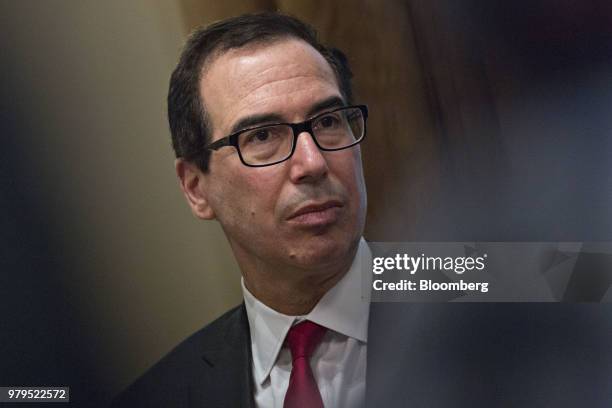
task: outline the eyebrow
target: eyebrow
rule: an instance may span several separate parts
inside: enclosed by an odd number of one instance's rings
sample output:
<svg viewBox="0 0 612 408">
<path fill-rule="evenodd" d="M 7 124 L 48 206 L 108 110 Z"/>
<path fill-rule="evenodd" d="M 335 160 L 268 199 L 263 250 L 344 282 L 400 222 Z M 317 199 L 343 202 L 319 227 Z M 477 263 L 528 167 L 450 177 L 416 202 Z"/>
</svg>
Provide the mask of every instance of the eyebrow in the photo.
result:
<svg viewBox="0 0 612 408">
<path fill-rule="evenodd" d="M 333 96 L 315 104 L 307 113 L 307 117 L 311 117 L 320 112 L 327 109 L 346 106 L 343 99 L 337 96 Z"/>
<path fill-rule="evenodd" d="M 267 123 L 277 123 L 283 121 L 281 116 L 277 114 L 269 113 L 271 114 L 265 114 L 251 115 L 243 118 L 238 121 L 230 130 L 230 134 L 233 134 L 242 130 L 259 125 Z"/>
<path fill-rule="evenodd" d="M 274 113 L 265 113 L 263 114 L 259 114 L 247 116 L 239 120 L 230 130 L 230 134 L 233 134 L 242 130 L 246 129 L 267 123 L 280 123 L 284 122 L 283 118 L 281 115 Z M 322 111 L 327 109 L 344 106 L 345 104 L 344 100 L 338 96 L 333 96 L 317 103 L 310 108 L 307 114 L 309 118 Z"/>
</svg>

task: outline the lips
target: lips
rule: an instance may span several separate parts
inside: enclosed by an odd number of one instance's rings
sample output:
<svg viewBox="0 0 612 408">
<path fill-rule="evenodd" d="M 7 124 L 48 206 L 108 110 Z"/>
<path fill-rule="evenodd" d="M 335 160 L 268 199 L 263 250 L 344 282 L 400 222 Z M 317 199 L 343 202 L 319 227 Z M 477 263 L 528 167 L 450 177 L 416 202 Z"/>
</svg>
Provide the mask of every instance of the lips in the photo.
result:
<svg viewBox="0 0 612 408">
<path fill-rule="evenodd" d="M 289 222 L 303 226 L 320 226 L 330 224 L 336 221 L 343 205 L 340 201 L 334 200 L 330 200 L 320 203 L 311 203 L 300 207 L 290 215 L 287 219 Z"/>
</svg>

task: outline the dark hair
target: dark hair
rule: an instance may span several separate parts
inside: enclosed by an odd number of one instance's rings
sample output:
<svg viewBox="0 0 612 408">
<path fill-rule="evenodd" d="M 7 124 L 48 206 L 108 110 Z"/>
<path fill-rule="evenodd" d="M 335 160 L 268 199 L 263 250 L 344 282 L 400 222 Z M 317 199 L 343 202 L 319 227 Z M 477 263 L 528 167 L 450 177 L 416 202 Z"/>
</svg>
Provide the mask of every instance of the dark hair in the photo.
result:
<svg viewBox="0 0 612 408">
<path fill-rule="evenodd" d="M 320 43 L 313 28 L 294 17 L 274 12 L 266 12 L 254 14 L 248 14 L 224 20 L 197 30 L 189 37 L 182 51 L 179 62 L 171 76 L 168 97 L 168 117 L 172 139 L 172 143 L 176 156 L 195 163 L 202 171 L 207 171 L 210 154 L 204 147 L 210 142 L 211 128 L 200 96 L 199 85 L 203 67 L 209 57 L 232 49 L 239 48 L 251 43 L 271 42 L 285 38 L 295 38 L 305 41 L 319 52 L 330 65 L 337 79 L 341 93 L 347 103 L 352 102 L 351 73 L 345 54 L 334 48 L 329 48 Z"/>
</svg>

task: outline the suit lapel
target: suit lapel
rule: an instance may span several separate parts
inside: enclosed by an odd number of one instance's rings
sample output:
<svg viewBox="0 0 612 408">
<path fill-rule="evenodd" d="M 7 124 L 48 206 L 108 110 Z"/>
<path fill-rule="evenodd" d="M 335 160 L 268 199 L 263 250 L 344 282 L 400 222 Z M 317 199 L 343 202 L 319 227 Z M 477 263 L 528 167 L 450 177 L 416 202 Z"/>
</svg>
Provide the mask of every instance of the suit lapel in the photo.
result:
<svg viewBox="0 0 612 408">
<path fill-rule="evenodd" d="M 202 380 L 208 383 L 191 391 L 191 402 L 193 406 L 246 407 L 254 407 L 253 397 L 252 380 L 250 333 L 245 307 L 243 303 L 231 313 L 223 322 L 221 327 L 216 331 L 217 335 L 207 338 L 203 345 L 201 358 L 202 363 L 209 374 Z"/>
</svg>

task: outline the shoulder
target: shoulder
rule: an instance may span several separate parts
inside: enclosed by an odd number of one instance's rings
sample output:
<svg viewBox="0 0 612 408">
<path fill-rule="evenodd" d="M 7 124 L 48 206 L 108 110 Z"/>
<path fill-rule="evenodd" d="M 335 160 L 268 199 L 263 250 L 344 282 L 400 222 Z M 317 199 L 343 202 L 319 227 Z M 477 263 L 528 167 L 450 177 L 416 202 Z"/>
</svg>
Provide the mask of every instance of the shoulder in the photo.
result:
<svg viewBox="0 0 612 408">
<path fill-rule="evenodd" d="M 207 352 L 223 346 L 228 336 L 238 337 L 248 339 L 248 326 L 244 305 L 240 305 L 225 313 L 214 321 L 190 336 L 173 349 L 164 357 L 149 369 L 131 385 L 114 399 L 112 407 L 155 406 L 170 406 L 177 407 L 188 406 L 190 391 L 193 387 L 201 387 L 207 383 L 214 381 L 206 356 Z"/>
</svg>

